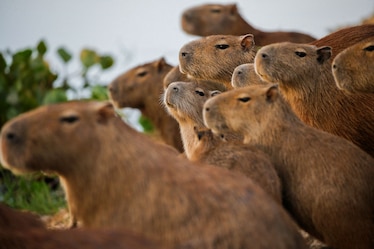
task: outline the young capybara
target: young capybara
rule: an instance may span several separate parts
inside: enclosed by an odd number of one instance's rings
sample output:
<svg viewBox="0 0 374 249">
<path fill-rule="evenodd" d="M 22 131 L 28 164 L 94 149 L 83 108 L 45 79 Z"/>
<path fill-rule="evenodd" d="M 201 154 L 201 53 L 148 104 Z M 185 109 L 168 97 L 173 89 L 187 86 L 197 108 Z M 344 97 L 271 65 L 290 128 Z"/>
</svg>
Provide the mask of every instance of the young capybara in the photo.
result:
<svg viewBox="0 0 374 249">
<path fill-rule="evenodd" d="M 255 54 L 254 37 L 250 34 L 241 36 L 223 35 L 215 35 L 209 36 L 192 41 L 184 45 L 179 52 L 180 71 L 198 80 L 203 80 L 219 82 L 225 85 L 227 89 L 232 89 L 231 82 L 232 73 L 237 66 L 246 63 L 254 62 L 253 61 Z"/>
<path fill-rule="evenodd" d="M 199 166 L 168 151 L 145 135 L 131 128 L 116 115 L 112 105 L 108 103 L 75 101 L 41 107 L 12 119 L 3 126 L 0 136 L 1 151 L 0 158 L 3 165 L 14 172 L 30 172 L 34 171 L 55 172 L 64 183 L 69 208 L 83 227 L 92 228 L 104 227 L 129 229 L 170 248 L 305 248 L 304 242 L 291 218 L 274 200 L 248 178 L 240 174 L 216 167 L 208 166 Z"/>
<path fill-rule="evenodd" d="M 322 38 L 309 43 L 311 45 L 318 46 L 316 47 L 328 46 L 332 48 L 332 53 L 331 58 L 333 59 L 341 52 L 345 49 L 357 43 L 370 38 L 374 37 L 374 24 L 365 24 L 363 25 L 353 26 L 351 27 L 343 28 L 332 33 Z"/>
<path fill-rule="evenodd" d="M 175 147 L 178 151 L 182 151 L 183 146 L 181 141 L 179 127 L 177 122 L 165 112 L 164 108 L 160 105 L 160 96 L 163 91 L 163 81 L 165 76 L 173 67 L 166 62 L 164 58 L 140 65 L 130 69 L 116 78 L 108 87 L 109 96 L 113 104 L 118 108 L 130 107 L 139 109 L 143 115 L 149 118 L 152 123 L 160 133 L 161 137 L 165 143 Z"/>
<path fill-rule="evenodd" d="M 29 213 L 14 210 L 5 205 L 0 203 L 0 249 L 63 249 L 67 248 L 72 249 L 78 249 L 82 248 L 89 249 L 99 249 L 103 248 L 114 249 L 151 249 L 162 248 L 158 244 L 147 239 L 138 234 L 133 233 L 122 229 L 111 230 L 105 229 L 84 229 L 62 230 L 47 230 L 41 220 L 36 216 Z"/>
<path fill-rule="evenodd" d="M 190 34 L 202 36 L 217 35 L 221 34 L 224 35 L 242 35 L 250 33 L 254 35 L 256 44 L 262 46 L 273 43 L 287 41 L 299 43 L 306 43 L 316 40 L 312 36 L 297 32 L 287 32 L 283 31 L 271 32 L 266 32 L 258 29 L 249 24 L 248 22 L 243 19 L 238 10 L 236 4 L 206 4 L 193 7 L 188 9 L 183 12 L 181 20 L 183 30 Z"/>
<path fill-rule="evenodd" d="M 257 73 L 256 74 L 255 68 L 253 63 L 246 63 L 236 67 L 234 71 L 232 76 L 231 83 L 234 88 L 237 88 L 256 84 L 261 85 L 267 84 L 267 82 L 263 81 Z"/>
<path fill-rule="evenodd" d="M 332 70 L 336 85 L 340 89 L 352 93 L 374 93 L 374 37 L 368 40 L 358 43 L 346 49 L 337 55 L 333 61 Z"/>
<path fill-rule="evenodd" d="M 210 84 L 205 85 L 201 83 L 191 82 L 173 82 L 166 90 L 164 94 L 164 103 L 168 111 L 178 122 L 180 126 L 182 139 L 186 156 L 190 160 L 196 162 L 201 162 L 239 172 L 249 177 L 260 185 L 264 190 L 275 198 L 280 204 L 281 200 L 281 186 L 279 178 L 276 173 L 274 167 L 271 163 L 266 154 L 252 146 L 243 145 L 241 141 L 243 137 L 232 134 L 226 136 L 224 141 L 219 137 L 213 136 L 208 131 L 204 131 L 206 128 L 203 122 L 202 111 L 203 105 L 207 99 L 219 93 L 219 91 L 215 91 Z"/>
<path fill-rule="evenodd" d="M 352 143 L 342 138 L 306 125 L 295 115 L 287 103 L 280 94 L 276 85 L 262 86 L 257 85 L 235 89 L 221 94 L 209 99 L 204 105 L 203 115 L 205 124 L 216 134 L 220 134 L 230 131 L 240 132 L 244 137 L 244 143 L 258 146 L 269 155 L 282 181 L 283 197 L 283 203 L 285 207 L 303 229 L 333 248 L 345 249 L 358 248 L 364 249 L 374 248 L 374 220 L 372 219 L 374 211 L 374 186 L 372 182 L 374 175 L 374 159 L 368 154 Z"/>
<path fill-rule="evenodd" d="M 255 68 L 257 73 L 263 80 L 279 84 L 281 93 L 298 117 L 305 123 L 314 127 L 345 138 L 351 141 L 374 157 L 374 95 L 370 94 L 348 94 L 340 90 L 336 87 L 331 68 L 331 47 L 317 47 L 312 45 L 291 43 L 286 42 L 284 43 L 273 44 L 262 47 L 258 52 L 255 59 Z"/>
</svg>

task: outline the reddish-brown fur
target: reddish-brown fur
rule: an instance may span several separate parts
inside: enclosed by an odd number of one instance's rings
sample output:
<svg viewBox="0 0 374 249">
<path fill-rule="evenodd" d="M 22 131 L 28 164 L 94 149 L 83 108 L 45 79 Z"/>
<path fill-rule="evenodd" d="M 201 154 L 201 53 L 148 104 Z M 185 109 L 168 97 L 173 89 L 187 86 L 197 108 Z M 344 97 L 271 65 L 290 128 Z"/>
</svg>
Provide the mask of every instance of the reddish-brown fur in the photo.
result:
<svg viewBox="0 0 374 249">
<path fill-rule="evenodd" d="M 163 81 L 166 74 L 173 68 L 162 58 L 161 59 L 141 65 L 130 69 L 118 77 L 108 86 L 110 99 L 116 107 L 121 108 L 127 107 L 138 108 L 144 116 L 148 117 L 152 123 L 156 127 L 165 143 L 170 145 L 181 151 L 183 150 L 178 123 L 166 113 L 160 102 L 160 96 L 163 90 Z"/>
<path fill-rule="evenodd" d="M 255 54 L 255 48 L 253 35 L 250 34 L 241 36 L 221 35 L 214 35 L 195 40 L 188 43 L 181 48 L 179 53 L 180 71 L 198 80 L 203 80 L 223 83 L 227 89 L 231 89 L 231 78 L 234 70 L 238 65 L 253 62 Z"/>
<path fill-rule="evenodd" d="M 366 39 L 374 36 L 374 24 L 367 24 L 361 25 L 341 29 L 330 34 L 318 40 L 308 43 L 317 47 L 328 46 L 332 48 L 332 60 L 339 53 L 350 46 L 351 46 Z"/>
<path fill-rule="evenodd" d="M 297 32 L 284 32 L 280 31 L 274 32 L 265 32 L 254 27 L 244 20 L 238 11 L 236 4 L 229 4 L 225 5 L 221 4 L 206 4 L 190 8 L 184 11 L 182 15 L 182 27 L 184 31 L 190 34 L 202 36 L 217 35 L 221 34 L 224 35 L 242 35 L 250 33 L 254 35 L 256 44 L 262 46 L 273 43 L 287 41 L 299 43 L 307 43 L 315 40 L 315 38 L 309 35 Z"/>
<path fill-rule="evenodd" d="M 292 221 L 284 210 L 249 179 L 242 175 L 212 166 L 198 166 L 165 150 L 147 137 L 131 128 L 116 116 L 112 106 L 105 103 L 89 102 L 69 102 L 66 103 L 42 107 L 16 117 L 3 126 L 0 136 L 1 151 L 0 155 L 1 163 L 14 172 L 25 172 L 34 171 L 55 172 L 64 181 L 69 207 L 84 227 L 92 227 L 125 228 L 157 241 L 170 248 L 253 248 L 257 249 L 274 248 L 304 248 L 304 243 Z"/>
<path fill-rule="evenodd" d="M 134 233 L 120 229 L 115 230 L 97 229 L 50 230 L 47 230 L 41 220 L 36 216 L 29 213 L 17 211 L 6 206 L 0 203 L 0 249 L 77 249 L 81 248 L 92 249 L 99 249 L 103 248 L 114 249 L 128 249 L 137 248 L 141 249 L 162 248 L 154 242 Z"/>
<path fill-rule="evenodd" d="M 232 134 L 226 135 L 224 142 L 218 137 L 212 136 L 208 131 L 204 132 L 202 130 L 206 129 L 203 122 L 202 113 L 203 103 L 213 95 L 220 93 L 214 90 L 214 85 L 192 82 L 173 82 L 166 90 L 164 96 L 164 103 L 169 112 L 179 123 L 186 156 L 191 161 L 201 162 L 240 172 L 249 177 L 256 182 L 268 193 L 274 197 L 279 203 L 281 199 L 281 190 L 280 181 L 273 166 L 265 154 L 253 147 L 243 145 L 241 141 L 243 137 Z M 200 134 L 196 136 L 196 130 Z"/>
<path fill-rule="evenodd" d="M 234 88 L 237 88 L 252 85 L 263 85 L 268 83 L 264 81 L 263 81 L 257 73 L 256 74 L 255 68 L 253 63 L 247 63 L 237 66 L 235 69 L 232 76 L 231 83 Z"/>
<path fill-rule="evenodd" d="M 352 93 L 374 93 L 374 36 L 366 41 L 360 42 L 344 50 L 337 55 L 333 61 L 332 70 L 337 87 L 342 90 Z"/>
<path fill-rule="evenodd" d="M 269 82 L 278 83 L 282 94 L 293 110 L 300 119 L 307 124 L 317 128 L 345 138 L 351 141 L 374 157 L 374 95 L 370 94 L 347 94 L 336 87 L 331 68 L 331 47 L 316 47 L 312 45 L 291 43 L 286 42 L 264 46 L 258 52 L 255 59 L 256 72 L 265 80 Z"/>
<path fill-rule="evenodd" d="M 306 125 L 295 115 L 279 93 L 276 86 L 267 86 L 263 87 L 257 85 L 232 90 L 210 98 L 205 104 L 203 112 L 205 124 L 215 133 L 220 134 L 230 131 L 239 132 L 244 136 L 244 143 L 257 146 L 269 155 L 282 181 L 283 195 L 283 203 L 301 227 L 311 234 L 334 248 L 347 249 L 357 248 L 364 249 L 374 248 L 374 187 L 372 183 L 374 176 L 374 159 L 351 142 L 339 137 Z"/>
</svg>

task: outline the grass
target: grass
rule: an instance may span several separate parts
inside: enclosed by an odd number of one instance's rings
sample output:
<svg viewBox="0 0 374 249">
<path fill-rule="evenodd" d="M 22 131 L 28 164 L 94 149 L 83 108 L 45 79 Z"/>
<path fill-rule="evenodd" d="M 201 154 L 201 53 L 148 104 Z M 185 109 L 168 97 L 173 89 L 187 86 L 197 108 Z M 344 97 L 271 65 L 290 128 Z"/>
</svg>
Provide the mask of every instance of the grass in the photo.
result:
<svg viewBox="0 0 374 249">
<path fill-rule="evenodd" d="M 15 209 L 28 210 L 43 215 L 56 213 L 61 207 L 66 207 L 66 203 L 63 190 L 58 183 L 57 186 L 52 186 L 46 182 L 46 177 L 40 175 L 34 176 L 14 176 L 8 171 L 0 168 L 0 201 Z"/>
</svg>

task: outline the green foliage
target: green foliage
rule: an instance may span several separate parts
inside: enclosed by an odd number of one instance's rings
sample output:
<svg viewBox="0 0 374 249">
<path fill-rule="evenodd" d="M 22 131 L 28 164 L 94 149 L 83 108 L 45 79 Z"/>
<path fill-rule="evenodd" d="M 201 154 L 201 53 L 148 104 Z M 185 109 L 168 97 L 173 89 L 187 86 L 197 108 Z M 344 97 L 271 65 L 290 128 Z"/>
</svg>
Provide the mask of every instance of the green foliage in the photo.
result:
<svg viewBox="0 0 374 249">
<path fill-rule="evenodd" d="M 39 179 L 27 177 L 16 177 L 10 174 L 10 172 L 2 170 L 0 173 L 0 186 L 2 186 L 2 193 L 0 201 L 6 203 L 13 208 L 29 210 L 41 214 L 51 214 L 57 212 L 61 207 L 65 207 L 66 203 L 63 191 L 60 186 L 55 190 L 51 191 L 50 186 L 43 180 L 44 178 L 39 176 Z"/>
<path fill-rule="evenodd" d="M 79 60 L 82 67 L 81 71 L 70 74 L 67 69 L 67 65 L 72 61 L 73 56 L 65 47 L 60 47 L 56 51 L 64 66 L 64 72 L 57 72 L 52 70 L 48 61 L 45 57 L 48 50 L 46 43 L 42 40 L 34 47 L 27 48 L 13 53 L 8 50 L 0 53 L 0 128 L 8 120 L 20 114 L 44 104 L 63 102 L 68 100 L 67 91 L 78 93 L 82 90 L 72 84 L 72 80 L 77 78 L 84 82 L 83 90 L 90 90 L 90 99 L 103 100 L 107 100 L 108 98 L 106 87 L 103 86 L 98 82 L 97 77 L 93 79 L 89 75 L 90 70 L 96 65 L 105 70 L 111 67 L 115 63 L 110 55 L 101 55 L 91 49 L 82 49 Z M 65 205 L 64 197 L 61 188 L 52 191 L 49 186 L 45 182 L 43 177 L 34 178 L 16 177 L 11 175 L 9 171 L 2 170 L 0 166 L 0 200 L 15 208 L 27 209 L 33 211 L 44 214 L 56 212 L 57 209 Z M 58 87 L 55 86 L 59 79 L 63 83 Z M 79 93 L 75 95 L 79 97 Z"/>
<path fill-rule="evenodd" d="M 140 116 L 138 121 L 141 126 L 142 126 L 144 133 L 149 133 L 147 134 L 154 132 L 154 127 L 150 120 L 146 117 L 142 115 Z"/>
</svg>

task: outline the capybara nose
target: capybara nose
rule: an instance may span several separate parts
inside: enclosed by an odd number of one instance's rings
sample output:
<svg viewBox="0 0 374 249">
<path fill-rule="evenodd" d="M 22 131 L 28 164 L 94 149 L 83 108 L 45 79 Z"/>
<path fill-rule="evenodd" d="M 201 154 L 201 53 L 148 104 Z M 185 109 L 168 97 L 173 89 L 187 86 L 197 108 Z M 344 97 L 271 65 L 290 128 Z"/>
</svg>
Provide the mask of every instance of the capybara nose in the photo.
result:
<svg viewBox="0 0 374 249">
<path fill-rule="evenodd" d="M 206 112 L 209 112 L 210 110 L 209 106 L 208 108 L 207 106 L 205 109 Z"/>
<path fill-rule="evenodd" d="M 113 93 L 114 91 L 115 93 L 115 86 L 114 88 L 113 83 L 112 83 L 108 85 L 108 90 Z"/>
<path fill-rule="evenodd" d="M 335 64 L 332 65 L 333 70 L 336 70 L 337 69 L 337 65 Z"/>
<path fill-rule="evenodd" d="M 184 20 L 188 21 L 188 22 L 192 20 L 193 20 L 193 16 L 191 11 L 187 11 L 183 13 L 183 16 Z"/>
</svg>

